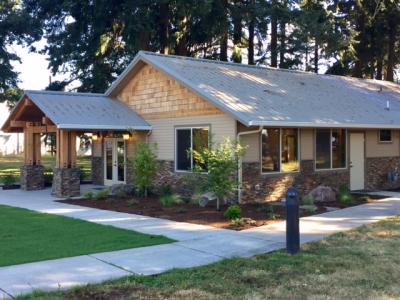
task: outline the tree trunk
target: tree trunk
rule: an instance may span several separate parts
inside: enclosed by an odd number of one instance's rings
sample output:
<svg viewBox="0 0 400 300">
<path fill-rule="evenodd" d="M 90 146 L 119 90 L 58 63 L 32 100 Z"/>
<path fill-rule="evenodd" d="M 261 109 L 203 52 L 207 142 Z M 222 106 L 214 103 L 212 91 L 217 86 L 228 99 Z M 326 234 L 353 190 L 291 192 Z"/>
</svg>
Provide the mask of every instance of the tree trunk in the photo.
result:
<svg viewBox="0 0 400 300">
<path fill-rule="evenodd" d="M 277 19 L 275 15 L 274 14 L 271 18 L 271 66 L 273 67 L 277 67 L 277 34 Z"/>
<path fill-rule="evenodd" d="M 315 38 L 314 56 L 314 72 L 317 73 L 318 73 L 319 57 L 319 50 L 317 38 Z"/>
<path fill-rule="evenodd" d="M 394 81 L 394 72 L 395 56 L 395 52 L 396 32 L 396 26 L 397 25 L 393 24 L 392 25 L 389 32 L 388 51 L 388 55 L 386 67 L 386 73 L 385 80 L 390 81 Z"/>
<path fill-rule="evenodd" d="M 254 29 L 255 31 L 254 19 L 252 19 L 249 24 L 249 29 L 248 27 L 249 32 L 248 51 L 248 64 L 250 65 L 254 65 Z"/>
<path fill-rule="evenodd" d="M 159 22 L 160 42 L 160 48 L 161 53 L 166 54 L 170 53 L 169 52 L 169 7 L 168 2 L 165 2 L 160 4 L 160 15 Z"/>
<path fill-rule="evenodd" d="M 285 26 L 286 26 L 285 22 L 281 22 L 280 25 L 280 53 L 279 68 L 285 68 L 285 58 L 286 44 Z"/>
<path fill-rule="evenodd" d="M 220 46 L 220 60 L 223 61 L 228 61 L 228 33 L 226 32 L 225 31 L 221 37 Z"/>
<path fill-rule="evenodd" d="M 142 31 L 140 34 L 140 49 L 148 51 L 149 49 L 150 40 L 149 33 L 148 31 Z"/>
<path fill-rule="evenodd" d="M 379 57 L 377 61 L 376 74 L 376 79 L 378 80 L 382 80 L 383 76 L 383 58 L 381 57 Z"/>
</svg>

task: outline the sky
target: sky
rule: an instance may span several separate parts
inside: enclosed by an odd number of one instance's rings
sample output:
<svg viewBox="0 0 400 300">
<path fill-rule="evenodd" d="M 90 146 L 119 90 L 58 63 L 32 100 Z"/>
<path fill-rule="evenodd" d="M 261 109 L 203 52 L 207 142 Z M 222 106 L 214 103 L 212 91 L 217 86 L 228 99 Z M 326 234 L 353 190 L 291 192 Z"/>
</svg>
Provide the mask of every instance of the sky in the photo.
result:
<svg viewBox="0 0 400 300">
<path fill-rule="evenodd" d="M 41 90 L 48 86 L 51 73 L 47 68 L 48 66 L 47 55 L 43 55 L 38 53 L 29 52 L 27 47 L 24 47 L 20 45 L 14 44 L 9 48 L 21 58 L 21 62 L 13 62 L 14 69 L 19 73 L 19 78 L 21 82 L 19 83 L 19 87 L 24 90 Z M 43 40 L 34 44 L 39 49 L 43 48 L 46 42 L 47 41 Z M 64 78 L 67 76 L 56 75 L 58 76 L 52 76 L 52 80 L 59 80 Z"/>
</svg>

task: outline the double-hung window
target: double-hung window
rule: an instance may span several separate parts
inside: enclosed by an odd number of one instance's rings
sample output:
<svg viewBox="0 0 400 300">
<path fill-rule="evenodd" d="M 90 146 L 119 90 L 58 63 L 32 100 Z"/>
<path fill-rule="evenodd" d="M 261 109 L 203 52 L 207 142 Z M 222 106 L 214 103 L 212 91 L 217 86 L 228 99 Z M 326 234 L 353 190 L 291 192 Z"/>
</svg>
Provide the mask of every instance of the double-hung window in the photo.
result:
<svg viewBox="0 0 400 300">
<path fill-rule="evenodd" d="M 175 171 L 192 171 L 194 167 L 198 164 L 192 154 L 192 151 L 196 151 L 199 152 L 203 149 L 209 147 L 209 127 L 181 127 L 174 129 L 176 130 L 175 135 Z"/>
<path fill-rule="evenodd" d="M 267 128 L 262 131 L 261 139 L 262 169 L 262 173 L 285 172 L 294 172 L 299 171 L 300 166 L 299 161 L 299 138 L 298 129 L 292 128 Z"/>
<path fill-rule="evenodd" d="M 315 144 L 316 154 L 315 169 L 332 169 L 345 168 L 347 160 L 346 156 L 347 142 L 347 133 L 345 129 L 317 129 L 315 136 Z"/>
</svg>

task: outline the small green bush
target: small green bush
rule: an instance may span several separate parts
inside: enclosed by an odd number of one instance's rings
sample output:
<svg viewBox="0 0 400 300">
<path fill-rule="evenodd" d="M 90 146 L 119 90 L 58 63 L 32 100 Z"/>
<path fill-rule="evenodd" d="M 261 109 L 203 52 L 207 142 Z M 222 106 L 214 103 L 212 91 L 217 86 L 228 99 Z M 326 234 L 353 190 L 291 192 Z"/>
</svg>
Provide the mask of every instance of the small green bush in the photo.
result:
<svg viewBox="0 0 400 300">
<path fill-rule="evenodd" d="M 241 219 L 242 215 L 242 209 L 237 205 L 232 205 L 227 208 L 227 209 L 224 213 L 224 218 L 231 220 L 234 220 Z"/>
<path fill-rule="evenodd" d="M 305 205 L 314 205 L 314 200 L 312 196 L 311 195 L 307 195 L 303 197 L 302 200 L 302 204 Z"/>
<path fill-rule="evenodd" d="M 109 196 L 109 190 L 107 189 L 103 189 L 99 191 L 94 195 L 94 198 L 97 200 L 104 200 L 108 198 Z"/>
<path fill-rule="evenodd" d="M 129 206 L 133 206 L 139 204 L 139 200 L 138 202 L 137 200 L 133 198 L 128 200 L 127 201 L 127 205 Z"/>
<path fill-rule="evenodd" d="M 160 191 L 160 195 L 161 197 L 164 196 L 169 196 L 173 194 L 173 193 L 172 189 L 170 185 L 165 185 L 161 187 Z"/>
<path fill-rule="evenodd" d="M 349 189 L 346 185 L 341 185 L 339 189 L 339 202 L 343 204 L 353 204 L 355 200 Z"/>
<path fill-rule="evenodd" d="M 15 184 L 16 182 L 16 177 L 10 172 L 3 176 L 2 181 L 2 182 L 5 186 L 9 186 Z"/>
<path fill-rule="evenodd" d="M 121 198 L 125 198 L 127 197 L 127 193 L 121 190 L 120 190 L 116 192 L 115 197 L 121 199 Z"/>
<path fill-rule="evenodd" d="M 238 226 L 242 226 L 244 225 L 244 221 L 243 218 L 238 218 L 236 219 L 232 219 L 231 221 L 232 225 Z"/>
<path fill-rule="evenodd" d="M 179 196 L 180 195 L 173 194 L 171 195 L 169 195 L 161 196 L 160 199 L 161 204 L 166 207 L 177 204 L 181 204 L 183 202 Z"/>
<path fill-rule="evenodd" d="M 83 194 L 84 198 L 88 199 L 90 199 L 88 200 L 93 199 L 94 195 L 95 194 L 91 191 L 90 191 L 88 192 L 87 192 Z"/>
<path fill-rule="evenodd" d="M 308 206 L 304 208 L 305 211 L 309 213 L 315 213 L 317 211 L 317 207 L 314 205 L 306 205 Z"/>
<path fill-rule="evenodd" d="M 186 209 L 182 207 L 178 207 L 176 210 L 177 213 L 182 214 L 187 212 L 187 210 Z"/>
<path fill-rule="evenodd" d="M 265 208 L 266 212 L 267 219 L 274 220 L 280 217 L 280 215 L 276 213 L 275 214 L 274 206 L 270 205 L 269 205 Z"/>
</svg>

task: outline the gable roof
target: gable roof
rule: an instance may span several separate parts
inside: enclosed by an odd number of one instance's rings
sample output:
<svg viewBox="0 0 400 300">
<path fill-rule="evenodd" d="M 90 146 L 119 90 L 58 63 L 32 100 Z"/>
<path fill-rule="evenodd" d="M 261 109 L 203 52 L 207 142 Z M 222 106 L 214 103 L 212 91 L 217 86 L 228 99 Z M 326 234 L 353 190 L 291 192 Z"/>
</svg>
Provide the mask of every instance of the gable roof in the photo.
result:
<svg viewBox="0 0 400 300">
<path fill-rule="evenodd" d="M 365 80 L 347 77 L 325 75 L 303 72 L 245 65 L 216 61 L 158 54 L 141 51 L 105 93 L 109 96 L 116 96 L 119 90 L 127 83 L 127 79 L 144 63 L 149 64 L 176 80 L 189 89 L 247 126 L 262 125 L 271 126 L 371 128 L 400 128 L 400 86 L 389 82 L 373 80 Z"/>
<path fill-rule="evenodd" d="M 141 117 L 127 106 L 121 102 L 110 98 L 102 94 L 65 92 L 43 91 L 26 91 L 17 104 L 1 129 L 6 131 L 10 126 L 10 121 L 14 120 L 16 112 L 26 98 L 30 99 L 34 105 L 60 129 L 97 130 L 127 130 L 131 129 L 138 130 L 150 130 L 151 126 Z"/>
</svg>

